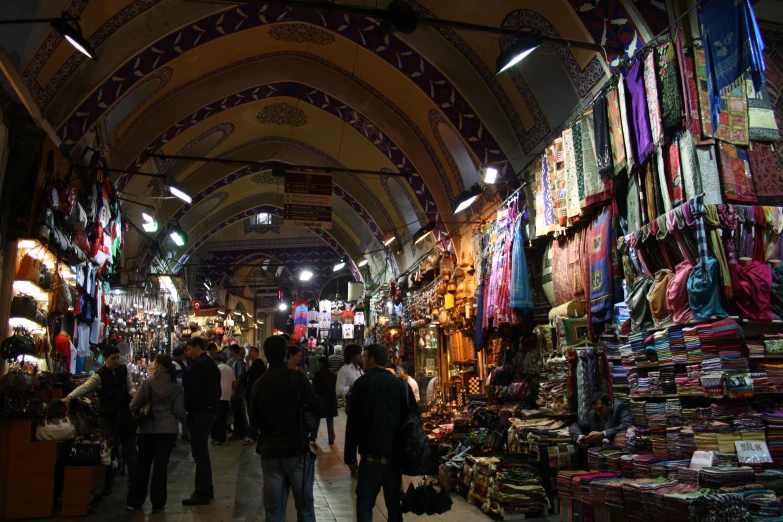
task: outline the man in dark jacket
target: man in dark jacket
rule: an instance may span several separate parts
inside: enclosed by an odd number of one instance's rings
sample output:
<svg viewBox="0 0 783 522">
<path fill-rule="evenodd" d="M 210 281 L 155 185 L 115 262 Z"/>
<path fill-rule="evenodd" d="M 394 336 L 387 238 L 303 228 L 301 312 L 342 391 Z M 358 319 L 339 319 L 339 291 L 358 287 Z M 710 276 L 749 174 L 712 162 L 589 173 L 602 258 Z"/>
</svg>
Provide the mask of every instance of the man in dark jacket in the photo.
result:
<svg viewBox="0 0 783 522">
<path fill-rule="evenodd" d="M 182 505 L 196 505 L 209 504 L 214 497 L 211 464 L 208 445 L 210 431 L 217 418 L 222 391 L 220 371 L 208 354 L 206 340 L 198 337 L 189 340 L 187 346 L 192 362 L 188 376 L 188 384 L 185 390 L 185 408 L 188 413 L 187 421 L 191 442 L 191 452 L 196 464 L 195 489 L 191 497 L 183 500 Z"/>
<path fill-rule="evenodd" d="M 626 431 L 633 423 L 633 418 L 628 404 L 618 401 L 612 402 L 608 394 L 604 392 L 599 392 L 593 396 L 592 403 L 593 409 L 589 411 L 587 417 L 573 424 L 569 429 L 572 438 L 579 448 L 578 465 L 579 469 L 588 469 L 588 458 L 587 451 L 589 447 L 601 446 L 604 440 L 612 441 L 617 434 Z"/>
<path fill-rule="evenodd" d="M 323 411 L 322 418 L 326 419 L 328 438 L 328 444 L 333 445 L 335 440 L 334 419 L 338 414 L 336 390 L 336 386 L 337 376 L 330 371 L 327 357 L 322 356 L 317 360 L 321 370 L 314 373 L 313 381 L 313 386 L 323 405 Z M 320 426 L 320 419 L 317 427 L 311 435 L 311 441 L 315 443 Z"/>
<path fill-rule="evenodd" d="M 372 522 L 372 514 L 377 496 L 382 486 L 390 522 L 402 521 L 400 494 L 403 476 L 393 461 L 399 445 L 398 434 L 403 423 L 410 413 L 418 414 L 418 408 L 412 391 L 408 384 L 386 370 L 385 366 L 388 362 L 388 352 L 382 345 L 374 344 L 366 347 L 364 355 L 364 374 L 353 384 L 346 431 L 345 450 L 345 463 L 352 467 L 356 462 L 357 447 L 361 457 L 356 493 L 357 497 L 357 518 L 359 522 Z"/>
<path fill-rule="evenodd" d="M 310 428 L 305 419 L 305 409 L 315 419 L 320 418 L 323 409 L 321 401 L 304 373 L 286 368 L 285 360 L 287 343 L 281 336 L 271 336 L 264 342 L 264 351 L 270 368 L 253 385 L 251 407 L 260 428 L 257 450 L 261 457 L 264 487 L 264 500 L 267 522 L 284 522 L 290 486 L 295 500 L 298 520 L 302 522 L 315 522 L 313 491 L 315 453 L 311 449 L 309 443 Z"/>
<path fill-rule="evenodd" d="M 248 432 L 245 442 L 248 443 L 255 442 L 258 437 L 258 425 L 257 420 L 254 415 L 251 408 L 252 390 L 254 384 L 267 370 L 266 364 L 259 356 L 259 351 L 257 347 L 251 346 L 248 352 L 248 357 L 247 361 L 248 369 L 247 377 L 245 385 L 246 389 L 246 401 L 248 412 L 249 421 Z"/>
</svg>

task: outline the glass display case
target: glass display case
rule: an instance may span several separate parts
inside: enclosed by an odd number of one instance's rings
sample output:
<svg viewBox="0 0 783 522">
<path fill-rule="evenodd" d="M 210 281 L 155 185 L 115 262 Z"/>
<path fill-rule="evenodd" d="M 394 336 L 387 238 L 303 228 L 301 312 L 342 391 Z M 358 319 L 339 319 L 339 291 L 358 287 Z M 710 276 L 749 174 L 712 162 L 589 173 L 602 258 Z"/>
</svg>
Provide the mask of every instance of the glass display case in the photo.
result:
<svg viewBox="0 0 783 522">
<path fill-rule="evenodd" d="M 414 377 L 419 386 L 421 402 L 427 402 L 435 397 L 427 397 L 428 388 L 433 396 L 440 386 L 435 385 L 430 388 L 429 384 L 440 375 L 440 328 L 436 326 L 433 325 L 416 329 L 414 339 L 415 364 L 414 369 L 415 373 Z"/>
</svg>

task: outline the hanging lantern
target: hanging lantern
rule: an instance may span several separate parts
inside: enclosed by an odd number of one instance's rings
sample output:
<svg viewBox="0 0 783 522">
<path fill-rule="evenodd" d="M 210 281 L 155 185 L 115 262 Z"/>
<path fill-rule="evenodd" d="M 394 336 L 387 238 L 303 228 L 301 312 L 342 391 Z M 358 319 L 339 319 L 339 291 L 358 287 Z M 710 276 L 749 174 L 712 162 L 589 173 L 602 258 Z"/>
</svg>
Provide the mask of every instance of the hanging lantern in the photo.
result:
<svg viewBox="0 0 783 522">
<path fill-rule="evenodd" d="M 453 309 L 455 306 L 455 298 L 454 294 L 450 293 L 445 294 L 444 303 L 444 309 L 447 310 Z"/>
<path fill-rule="evenodd" d="M 470 319 L 471 316 L 472 304 L 469 302 L 465 304 L 465 315 L 467 319 Z"/>
</svg>

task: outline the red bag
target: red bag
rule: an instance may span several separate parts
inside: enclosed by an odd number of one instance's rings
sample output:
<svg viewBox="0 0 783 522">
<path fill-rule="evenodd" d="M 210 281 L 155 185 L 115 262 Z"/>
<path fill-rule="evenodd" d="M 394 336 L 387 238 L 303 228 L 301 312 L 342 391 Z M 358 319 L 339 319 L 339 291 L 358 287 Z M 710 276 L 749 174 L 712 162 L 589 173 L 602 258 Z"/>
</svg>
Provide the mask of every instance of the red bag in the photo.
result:
<svg viewBox="0 0 783 522">
<path fill-rule="evenodd" d="M 65 216 L 70 216 L 72 212 L 73 208 L 77 201 L 77 193 L 75 187 L 69 185 L 61 179 L 57 179 L 54 183 L 54 186 L 57 191 L 58 199 L 58 205 L 54 210 Z"/>
</svg>

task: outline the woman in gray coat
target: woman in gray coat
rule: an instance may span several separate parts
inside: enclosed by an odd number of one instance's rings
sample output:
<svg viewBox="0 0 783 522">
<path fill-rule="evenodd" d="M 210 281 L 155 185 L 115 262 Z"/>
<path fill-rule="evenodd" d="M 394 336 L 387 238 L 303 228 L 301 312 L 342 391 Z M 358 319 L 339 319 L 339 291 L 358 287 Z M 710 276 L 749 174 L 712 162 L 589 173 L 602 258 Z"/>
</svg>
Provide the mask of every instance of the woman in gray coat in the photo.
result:
<svg viewBox="0 0 783 522">
<path fill-rule="evenodd" d="M 139 452 L 137 479 L 134 497 L 128 504 L 128 511 L 140 509 L 146 500 L 151 468 L 152 480 L 150 495 L 153 513 L 160 512 L 165 508 L 167 497 L 167 466 L 179 432 L 179 422 L 186 423 L 186 412 L 184 408 L 184 391 L 182 385 L 177 382 L 175 369 L 170 355 L 160 354 L 155 358 L 154 374 L 143 382 L 130 404 L 130 411 L 137 411 L 151 401 L 152 405 L 151 415 L 139 422 L 137 443 Z"/>
</svg>

